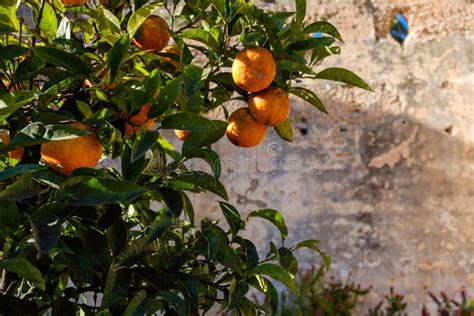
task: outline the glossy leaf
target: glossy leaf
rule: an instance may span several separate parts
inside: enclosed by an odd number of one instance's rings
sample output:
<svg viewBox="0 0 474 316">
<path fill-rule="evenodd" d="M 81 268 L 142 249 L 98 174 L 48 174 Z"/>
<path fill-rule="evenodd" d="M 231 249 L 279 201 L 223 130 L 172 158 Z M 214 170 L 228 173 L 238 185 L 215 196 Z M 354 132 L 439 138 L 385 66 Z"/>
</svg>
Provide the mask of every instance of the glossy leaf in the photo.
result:
<svg viewBox="0 0 474 316">
<path fill-rule="evenodd" d="M 218 44 L 212 35 L 207 31 L 203 29 L 197 28 L 193 29 L 190 29 L 185 31 L 180 34 L 180 37 L 186 39 L 190 39 L 198 41 L 206 45 L 215 50 L 217 50 L 218 46 Z"/>
<path fill-rule="evenodd" d="M 300 25 L 303 21 L 305 17 L 306 13 L 306 0 L 295 0 L 296 16 L 296 22 Z"/>
<path fill-rule="evenodd" d="M 129 200 L 132 200 L 142 195 L 147 190 L 130 182 L 105 178 L 101 178 L 82 176 L 71 178 L 64 183 L 56 195 L 59 200 L 67 200 L 72 205 L 97 205 L 105 203 L 118 203 Z"/>
<path fill-rule="evenodd" d="M 35 171 L 47 169 L 47 167 L 42 165 L 34 164 L 21 164 L 16 166 L 9 168 L 0 171 L 0 181 L 3 181 L 12 177 L 16 176 L 21 175 L 28 172 L 35 172 Z"/>
<path fill-rule="evenodd" d="M 329 270 L 331 263 L 331 259 L 325 252 L 320 249 L 318 240 L 311 239 L 309 240 L 302 241 L 297 244 L 296 249 L 303 248 L 308 248 L 313 250 L 320 254 L 325 264 L 326 270 Z"/>
<path fill-rule="evenodd" d="M 166 117 L 162 122 L 162 128 L 167 129 L 173 129 L 190 131 L 195 132 L 201 132 L 216 129 L 217 123 L 209 120 L 197 114 L 189 112 L 181 112 Z"/>
<path fill-rule="evenodd" d="M 270 209 L 259 209 L 261 210 L 256 210 L 251 212 L 247 217 L 247 222 L 249 218 L 255 217 L 259 217 L 267 220 L 274 224 L 279 230 L 283 239 L 285 239 L 286 238 L 288 234 L 288 230 L 284 220 L 281 214 L 281 213 L 276 210 Z"/>
<path fill-rule="evenodd" d="M 137 136 L 134 141 L 132 147 L 131 158 L 131 162 L 133 163 L 144 156 L 146 152 L 152 148 L 157 142 L 159 136 L 159 132 L 153 131 L 142 130 Z"/>
<path fill-rule="evenodd" d="M 46 289 L 45 288 L 45 280 L 40 272 L 31 262 L 24 258 L 16 257 L 12 259 L 5 259 L 0 262 L 0 268 L 2 268 L 15 273 L 19 275 L 25 279 L 33 283 L 37 286 L 42 290 Z"/>
<path fill-rule="evenodd" d="M 282 267 L 278 265 L 269 263 L 264 263 L 259 265 L 250 271 L 251 275 L 266 275 L 281 282 L 289 289 L 296 293 L 298 293 L 297 289 L 294 282 L 294 277 L 287 271 Z"/>
<path fill-rule="evenodd" d="M 212 176 L 206 173 L 197 171 L 191 171 L 184 173 L 177 176 L 170 182 L 171 187 L 178 189 L 189 189 L 194 187 L 203 189 L 212 192 L 226 200 L 228 200 L 227 192 L 224 186 L 217 180 Z"/>
<path fill-rule="evenodd" d="M 19 226 L 20 222 L 20 214 L 16 204 L 14 201 L 4 201 L 0 200 L 0 235 L 6 236 L 8 233 L 14 234 Z"/>
<path fill-rule="evenodd" d="M 342 38 L 337 28 L 328 22 L 324 21 L 318 21 L 310 24 L 305 27 L 304 32 L 308 34 L 313 33 L 324 33 L 330 35 L 335 38 L 341 41 L 342 41 Z"/>
<path fill-rule="evenodd" d="M 277 133 L 282 139 L 286 141 L 291 142 L 293 141 L 293 132 L 291 122 L 287 119 L 282 123 L 278 125 L 274 126 L 274 128 Z"/>
<path fill-rule="evenodd" d="M 66 51 L 50 47 L 36 47 L 32 49 L 35 55 L 41 58 L 46 61 L 63 68 L 73 73 L 82 75 L 86 77 L 89 77 L 91 73 L 89 66 L 76 56 Z"/>
<path fill-rule="evenodd" d="M 149 112 L 149 117 L 152 118 L 156 117 L 164 113 L 175 103 L 182 91 L 183 83 L 182 77 L 178 76 L 178 77 L 168 82 L 166 86 L 160 91 L 160 95 L 157 97 L 157 101 L 156 105 L 153 105 Z"/>
<path fill-rule="evenodd" d="M 327 111 L 324 105 L 314 92 L 308 89 L 301 87 L 293 87 L 295 88 L 291 88 L 289 92 L 292 94 L 297 96 L 308 102 L 322 112 L 327 114 Z"/>
<path fill-rule="evenodd" d="M 241 220 L 240 215 L 237 209 L 232 205 L 226 202 L 219 202 L 220 207 L 231 229 L 233 235 L 237 235 L 240 230 L 241 224 Z"/>
<path fill-rule="evenodd" d="M 125 35 L 118 40 L 113 46 L 109 53 L 107 62 L 110 69 L 110 80 L 113 82 L 119 70 L 121 64 L 127 56 L 128 51 L 131 41 L 128 35 Z"/>
<path fill-rule="evenodd" d="M 322 79 L 336 81 L 345 83 L 354 86 L 370 91 L 374 91 L 364 80 L 352 72 L 346 69 L 342 68 L 338 68 L 328 68 L 318 73 L 315 77 L 317 79 Z"/>
</svg>

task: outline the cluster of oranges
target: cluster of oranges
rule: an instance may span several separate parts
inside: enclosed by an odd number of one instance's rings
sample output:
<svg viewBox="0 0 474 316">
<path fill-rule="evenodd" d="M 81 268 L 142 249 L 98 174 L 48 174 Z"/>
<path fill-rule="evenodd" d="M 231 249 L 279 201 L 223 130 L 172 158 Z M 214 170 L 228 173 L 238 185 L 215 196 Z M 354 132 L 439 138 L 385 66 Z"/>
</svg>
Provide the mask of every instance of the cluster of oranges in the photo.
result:
<svg viewBox="0 0 474 316">
<path fill-rule="evenodd" d="M 237 86 L 250 93 L 247 107 L 240 108 L 230 115 L 226 134 L 229 140 L 234 144 L 241 147 L 250 147 L 258 145 L 266 135 L 267 126 L 275 126 L 285 121 L 289 113 L 289 95 L 280 88 L 271 86 L 276 74 L 276 63 L 271 53 L 266 48 L 246 48 L 238 53 L 232 66 L 232 75 Z M 41 155 L 43 162 L 54 170 L 65 175 L 70 175 L 74 169 L 81 167 L 95 168 L 101 157 L 103 148 L 93 128 L 82 123 L 75 122 L 68 124 L 72 127 L 89 131 L 89 134 L 71 139 L 48 142 L 41 145 Z M 181 52 L 177 46 L 167 46 L 171 36 L 166 21 L 160 17 L 152 15 L 145 20 L 133 38 L 133 42 L 138 48 L 155 52 L 163 52 L 180 56 Z M 147 116 L 152 104 L 146 104 L 134 115 L 123 114 L 126 137 L 131 137 L 143 127 L 150 130 L 156 122 Z M 61 0 L 64 5 L 84 5 L 86 0 Z M 8 153 L 10 158 L 21 159 L 23 155 L 23 148 Z M 180 63 L 170 57 L 162 57 L 162 61 L 172 64 L 175 68 L 180 68 Z M 184 140 L 190 135 L 189 131 L 174 130 L 179 139 Z M 2 142 L 7 145 L 10 141 L 10 135 L 3 133 Z M 110 6 L 111 0 L 99 0 L 103 5 Z M 92 87 L 92 82 L 85 82 L 86 86 Z"/>
<path fill-rule="evenodd" d="M 229 140 L 234 144 L 241 147 L 252 147 L 261 143 L 265 136 L 267 126 L 274 126 L 282 123 L 287 119 L 290 109 L 288 94 L 279 87 L 271 86 L 276 74 L 276 63 L 271 53 L 265 48 L 256 47 L 254 48 L 246 48 L 237 54 L 232 67 L 232 75 L 235 83 L 242 89 L 250 93 L 248 100 L 248 107 L 239 108 L 230 115 L 229 120 L 229 124 L 226 133 Z"/>
</svg>

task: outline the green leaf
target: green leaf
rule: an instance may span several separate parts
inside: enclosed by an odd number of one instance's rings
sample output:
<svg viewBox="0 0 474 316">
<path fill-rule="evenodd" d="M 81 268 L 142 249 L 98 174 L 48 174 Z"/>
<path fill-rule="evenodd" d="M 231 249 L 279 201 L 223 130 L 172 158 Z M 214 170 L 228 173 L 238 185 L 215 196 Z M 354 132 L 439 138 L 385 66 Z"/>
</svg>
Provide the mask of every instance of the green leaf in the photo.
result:
<svg viewBox="0 0 474 316">
<path fill-rule="evenodd" d="M 293 276 L 281 266 L 269 263 L 264 263 L 259 265 L 250 271 L 250 275 L 265 275 L 269 276 L 274 279 L 279 281 L 285 285 L 289 289 L 298 294 L 298 291 L 295 285 Z"/>
<path fill-rule="evenodd" d="M 295 0 L 296 14 L 296 21 L 298 24 L 302 24 L 306 14 L 306 0 Z"/>
<path fill-rule="evenodd" d="M 282 139 L 286 141 L 291 142 L 293 141 L 293 133 L 292 126 L 289 120 L 287 119 L 282 123 L 278 125 L 274 126 L 274 128 L 277 133 Z"/>
<path fill-rule="evenodd" d="M 160 192 L 161 192 L 163 196 L 163 200 L 166 204 L 170 210 L 172 214 L 176 217 L 179 217 L 183 209 L 184 203 L 183 195 L 182 195 L 181 191 L 176 190 L 168 188 L 160 188 Z"/>
<path fill-rule="evenodd" d="M 161 236 L 167 229 L 171 227 L 173 223 L 172 218 L 169 212 L 168 212 L 164 209 L 162 209 L 151 224 L 149 230 L 147 234 L 147 238 L 148 242 L 151 242 L 155 240 Z"/>
<path fill-rule="evenodd" d="M 250 279 L 249 285 L 250 284 L 256 288 L 264 294 L 269 302 L 272 312 L 276 314 L 278 308 L 279 302 L 278 293 L 273 285 L 269 280 L 265 278 L 260 275 L 256 275 L 254 279 Z"/>
<path fill-rule="evenodd" d="M 234 249 L 230 247 L 227 243 L 219 241 L 217 252 L 216 260 L 223 265 L 235 271 L 240 272 L 242 269 L 242 263 L 239 256 L 237 254 Z"/>
<path fill-rule="evenodd" d="M 216 179 L 219 179 L 221 172 L 221 167 L 220 158 L 218 154 L 214 151 L 210 149 L 206 148 L 195 148 L 187 150 L 183 149 L 183 151 L 184 155 L 188 158 L 199 158 L 203 159 L 208 162 L 209 165 Z"/>
<path fill-rule="evenodd" d="M 144 188 L 136 185 L 130 182 L 106 178 L 100 178 L 84 176 L 80 176 L 76 177 L 72 177 L 65 182 L 57 193 L 57 200 L 68 200 L 71 205 L 97 205 L 107 203 L 119 203 L 135 199 L 142 195 L 147 190 Z"/>
<path fill-rule="evenodd" d="M 336 81 L 345 83 L 354 86 L 370 91 L 374 91 L 364 80 L 352 72 L 346 69 L 334 67 L 335 68 L 328 68 L 318 73 L 315 77 L 317 79 L 322 79 Z"/>
<path fill-rule="evenodd" d="M 183 71 L 184 91 L 187 97 L 190 98 L 194 96 L 202 87 L 205 81 L 202 77 L 203 77 L 203 69 L 200 67 L 195 65 L 189 64 L 184 67 Z"/>
<path fill-rule="evenodd" d="M 76 128 L 66 125 L 49 125 L 45 126 L 42 122 L 35 122 L 30 124 L 17 133 L 10 143 L 5 149 L 8 151 L 20 147 L 24 147 L 38 144 L 48 142 L 48 141 L 65 140 L 74 138 L 89 134 L 91 133 L 85 130 Z"/>
<path fill-rule="evenodd" d="M 312 249 L 314 251 L 320 254 L 324 262 L 326 267 L 326 271 L 328 271 L 330 267 L 331 263 L 331 259 L 325 252 L 320 249 L 319 244 L 319 240 L 309 239 L 311 240 L 308 240 L 302 241 L 298 243 L 295 249 L 306 248 Z"/>
<path fill-rule="evenodd" d="M 259 217 L 267 220 L 274 224 L 279 230 L 283 239 L 285 239 L 286 238 L 288 234 L 288 230 L 286 225 L 284 219 L 279 211 L 272 209 L 261 209 L 253 211 L 247 216 L 247 220 L 252 217 Z"/>
<path fill-rule="evenodd" d="M 6 236 L 8 232 L 14 234 L 18 231 L 17 230 L 20 223 L 20 215 L 16 203 L 13 201 L 4 201 L 0 200 L 0 235 Z"/>
<path fill-rule="evenodd" d="M 45 290 L 45 280 L 40 272 L 31 262 L 24 258 L 16 257 L 12 259 L 8 259 L 0 261 L 0 268 L 2 268 L 15 273 L 21 277 L 37 285 L 41 290 Z"/>
<path fill-rule="evenodd" d="M 322 112 L 327 114 L 327 111 L 324 105 L 314 92 L 308 89 L 300 87 L 292 87 L 294 88 L 290 88 L 289 92 L 292 94 L 297 96 L 308 102 L 314 106 L 319 110 Z"/>
<path fill-rule="evenodd" d="M 44 33 L 45 36 L 51 40 L 55 39 L 58 26 L 58 23 L 57 19 L 56 14 L 53 8 L 49 3 L 45 2 L 44 5 L 43 12 L 40 23 L 39 27 L 42 34 Z"/>
<path fill-rule="evenodd" d="M 58 49 L 50 47 L 36 47 L 32 49 L 35 55 L 41 58 L 46 61 L 63 68 L 73 73 L 82 75 L 89 78 L 92 72 L 88 65 L 84 63 L 81 59 L 70 53 L 63 50 Z"/>
<path fill-rule="evenodd" d="M 307 34 L 321 32 L 319 33 L 324 33 L 330 35 L 335 38 L 341 41 L 343 41 L 341 36 L 336 27 L 335 27 L 331 24 L 329 22 L 323 21 L 317 21 L 306 26 L 304 30 L 305 33 Z"/>
<path fill-rule="evenodd" d="M 0 122 L 6 120 L 8 117 L 10 115 L 21 107 L 22 106 L 18 106 L 14 97 L 12 94 L 7 93 L 1 96 L 0 97 Z"/>
<path fill-rule="evenodd" d="M 0 22 L 0 34 L 5 33 L 12 33 L 17 31 L 14 28 L 7 24 Z"/>
<path fill-rule="evenodd" d="M 186 30 L 180 34 L 180 38 L 186 39 L 184 38 L 195 40 L 200 42 L 215 50 L 219 49 L 218 48 L 218 44 L 217 42 L 210 32 L 200 28 L 192 28 L 194 29 L 190 29 Z"/>
<path fill-rule="evenodd" d="M 20 81 L 33 79 L 39 72 L 45 64 L 44 60 L 38 55 L 34 54 L 24 59 L 18 66 L 15 72 L 14 77 L 14 81 Z"/>
<path fill-rule="evenodd" d="M 149 310 L 153 303 L 154 299 L 150 297 L 147 297 L 147 291 L 145 290 L 139 290 L 135 295 L 128 305 L 127 308 L 123 314 L 125 316 L 136 316 L 147 315 L 148 310 Z"/>
<path fill-rule="evenodd" d="M 3 181 L 12 177 L 20 175 L 29 172 L 35 172 L 35 171 L 47 169 L 47 167 L 45 166 L 40 165 L 36 164 L 22 164 L 0 171 L 0 181 Z"/>
<path fill-rule="evenodd" d="M 0 200 L 19 201 L 37 196 L 41 189 L 42 189 L 40 185 L 35 181 L 34 182 L 31 173 L 25 173 L 21 175 L 20 179 L 0 191 Z"/>
<path fill-rule="evenodd" d="M 220 139 L 225 135 L 228 124 L 229 123 L 225 121 L 213 120 L 214 126 L 210 129 L 206 131 L 198 132 L 194 132 L 190 133 L 188 137 L 185 141 L 183 145 L 183 152 L 185 153 L 193 150 L 194 149 L 199 148 L 210 145 L 216 142 Z"/>
<path fill-rule="evenodd" d="M 107 63 L 108 61 L 108 66 L 110 70 L 110 79 L 112 83 L 115 80 L 121 64 L 127 56 L 129 47 L 130 47 L 131 41 L 128 35 L 122 37 L 117 41 L 116 41 L 109 53 Z"/>
<path fill-rule="evenodd" d="M 186 171 L 188 172 L 179 175 L 173 178 L 170 182 L 170 187 L 178 189 L 188 189 L 196 187 L 212 192 L 226 200 L 228 200 L 227 192 L 224 186 L 217 180 L 212 176 L 206 173 L 198 171 Z"/>
<path fill-rule="evenodd" d="M 5 60 L 10 60 L 23 55 L 27 53 L 29 49 L 25 47 L 13 44 L 5 46 L 0 46 L 0 59 Z"/>
<path fill-rule="evenodd" d="M 142 129 L 135 139 L 133 143 L 131 155 L 131 162 L 133 163 L 145 155 L 145 153 L 155 145 L 157 141 L 159 136 L 159 132 L 155 131 L 151 131 Z"/>
<path fill-rule="evenodd" d="M 53 213 L 62 207 L 56 204 L 50 204 L 42 207 L 33 213 L 30 218 L 31 227 L 33 232 L 33 237 L 40 256 L 47 254 L 56 244 L 60 237 L 61 222 L 57 215 Z"/>
<path fill-rule="evenodd" d="M 129 33 L 130 37 L 133 37 L 136 32 L 146 19 L 151 15 L 158 9 L 163 5 L 163 1 L 159 1 L 161 2 L 155 2 L 149 3 L 143 6 L 134 12 L 131 16 L 128 22 L 127 27 L 127 32 Z"/>
<path fill-rule="evenodd" d="M 111 44 L 113 44 L 120 38 L 121 32 L 120 22 L 118 18 L 114 14 L 108 10 L 104 8 L 100 8 L 98 12 L 97 19 L 97 27 L 102 37 Z"/>
<path fill-rule="evenodd" d="M 166 86 L 160 91 L 160 95 L 157 98 L 157 102 L 151 108 L 148 114 L 149 118 L 154 118 L 166 112 L 176 101 L 178 97 L 181 93 L 183 85 L 183 80 L 181 76 L 179 76 L 174 79 L 168 82 Z"/>
<path fill-rule="evenodd" d="M 160 73 L 158 69 L 154 69 L 145 80 L 144 85 L 145 90 L 143 94 L 136 104 L 135 102 L 133 108 L 138 108 L 146 104 L 151 102 L 157 93 L 161 83 L 161 78 Z"/>
<path fill-rule="evenodd" d="M 205 131 L 211 130 L 216 128 L 216 123 L 206 118 L 194 113 L 188 112 L 181 112 L 166 117 L 162 122 L 162 129 L 172 129 L 192 131 L 200 132 Z"/>
<path fill-rule="evenodd" d="M 222 211 L 231 229 L 233 235 L 237 235 L 240 229 L 241 225 L 241 221 L 240 215 L 237 209 L 232 205 L 226 202 L 224 202 L 220 201 L 219 204 Z"/>
<path fill-rule="evenodd" d="M 116 269 L 115 265 L 111 265 L 107 276 L 101 308 L 112 306 L 123 299 L 127 297 L 128 288 L 131 281 L 131 274 L 129 270 L 125 269 Z"/>
<path fill-rule="evenodd" d="M 296 258 L 294 256 L 291 250 L 285 247 L 282 247 L 278 249 L 278 257 L 280 265 L 293 275 L 297 274 L 298 268 L 298 262 Z"/>
<path fill-rule="evenodd" d="M 330 46 L 335 40 L 331 37 L 324 37 L 320 38 L 312 38 L 296 42 L 297 43 L 292 43 L 287 49 L 291 51 L 304 51 L 322 46 Z"/>
</svg>

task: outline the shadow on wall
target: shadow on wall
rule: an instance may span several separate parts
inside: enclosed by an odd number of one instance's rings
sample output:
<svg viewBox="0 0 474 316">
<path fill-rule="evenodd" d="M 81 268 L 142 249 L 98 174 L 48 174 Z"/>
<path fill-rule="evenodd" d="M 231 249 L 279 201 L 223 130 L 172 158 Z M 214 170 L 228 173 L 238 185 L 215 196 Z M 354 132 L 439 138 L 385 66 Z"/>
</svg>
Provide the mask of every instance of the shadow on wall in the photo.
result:
<svg viewBox="0 0 474 316">
<path fill-rule="evenodd" d="M 474 175 L 472 168 L 474 161 L 474 147 L 456 137 L 456 125 L 441 126 L 439 130 L 435 130 L 405 116 L 396 116 L 379 113 L 362 113 L 356 110 L 350 111 L 333 126 L 317 121 L 309 125 L 301 124 L 297 131 L 301 139 L 295 142 L 309 143 L 297 153 L 304 159 L 318 157 L 320 163 L 312 172 L 300 175 L 295 190 L 289 190 L 287 204 L 296 206 L 292 210 L 282 206 L 290 223 L 290 231 L 294 232 L 293 241 L 312 236 L 321 240 L 322 248 L 326 250 L 333 260 L 332 273 L 342 279 L 352 272 L 354 281 L 367 285 L 374 285 L 374 289 L 368 299 L 370 305 L 378 302 L 382 297 L 376 294 L 386 293 L 390 285 L 407 296 L 407 300 L 412 303 L 429 303 L 426 293 L 430 290 L 457 293 L 463 285 L 474 291 L 474 233 L 472 229 L 474 222 Z M 294 152 L 292 145 L 283 144 L 282 153 Z M 309 255 L 302 254 L 303 261 L 312 265 L 314 258 Z M 302 116 L 301 121 L 313 121 Z M 331 104 L 335 107 L 343 105 Z"/>
</svg>

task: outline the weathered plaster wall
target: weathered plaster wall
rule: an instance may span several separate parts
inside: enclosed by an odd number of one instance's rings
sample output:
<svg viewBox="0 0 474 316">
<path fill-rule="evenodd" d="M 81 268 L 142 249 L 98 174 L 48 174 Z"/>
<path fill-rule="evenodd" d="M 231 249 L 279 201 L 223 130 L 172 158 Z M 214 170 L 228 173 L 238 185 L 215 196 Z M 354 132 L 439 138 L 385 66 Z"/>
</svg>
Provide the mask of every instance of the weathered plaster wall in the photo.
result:
<svg viewBox="0 0 474 316">
<path fill-rule="evenodd" d="M 409 314 L 420 310 L 419 305 L 428 301 L 426 291 L 456 293 L 462 285 L 474 291 L 474 32 L 474 6 L 464 1 L 323 1 L 310 0 L 308 10 L 311 20 L 329 20 L 339 28 L 344 39 L 341 56 L 329 58 L 323 66 L 344 66 L 363 76 L 376 90 L 372 93 L 324 81 L 306 82 L 327 105 L 329 115 L 324 115 L 296 99 L 292 100 L 291 120 L 295 128 L 295 139 L 293 144 L 283 143 L 272 130 L 263 144 L 253 149 L 239 149 L 222 140 L 216 148 L 225 157 L 223 181 L 230 191 L 231 200 L 244 212 L 263 207 L 280 209 L 284 215 L 290 230 L 290 243 L 306 238 L 316 238 L 333 259 L 332 274 L 343 278 L 351 272 L 353 280 L 375 287 L 367 302 L 372 306 L 379 301 L 392 285 L 407 296 L 408 302 L 415 303 Z M 396 7 L 403 9 L 412 28 L 403 48 L 385 34 L 385 15 Z M 247 233 L 263 247 L 270 239 L 277 240 L 276 230 L 262 228 L 262 222 L 256 221 Z M 207 215 L 214 218 L 222 217 L 216 203 L 208 203 L 214 196 L 196 198 L 196 209 L 207 210 Z M 277 4 L 264 4 L 270 8 L 292 9 L 292 2 L 276 0 Z M 301 256 L 306 265 L 314 264 L 316 256 L 305 252 Z"/>
</svg>

